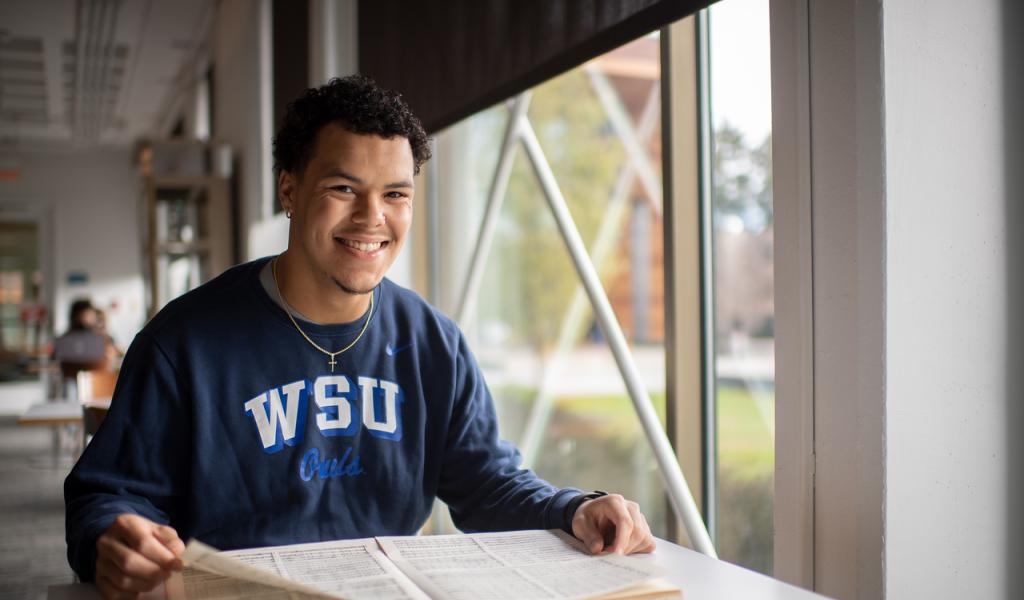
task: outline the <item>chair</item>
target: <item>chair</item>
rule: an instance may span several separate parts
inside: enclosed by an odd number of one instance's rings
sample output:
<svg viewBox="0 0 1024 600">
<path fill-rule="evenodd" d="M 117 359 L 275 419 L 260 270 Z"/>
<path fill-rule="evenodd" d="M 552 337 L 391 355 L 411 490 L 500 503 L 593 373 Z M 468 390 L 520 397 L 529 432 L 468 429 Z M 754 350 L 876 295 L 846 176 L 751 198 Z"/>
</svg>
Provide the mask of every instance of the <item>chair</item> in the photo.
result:
<svg viewBox="0 0 1024 600">
<path fill-rule="evenodd" d="M 118 372 L 103 368 L 79 371 L 76 378 L 78 400 L 82 403 L 83 417 L 83 447 L 96 432 L 107 414 L 118 376 Z"/>
<path fill-rule="evenodd" d="M 60 389 L 57 398 L 71 401 L 80 399 L 81 395 L 78 390 L 78 381 L 80 373 L 103 370 L 105 365 L 103 361 L 85 362 L 59 361 L 60 381 Z"/>
</svg>

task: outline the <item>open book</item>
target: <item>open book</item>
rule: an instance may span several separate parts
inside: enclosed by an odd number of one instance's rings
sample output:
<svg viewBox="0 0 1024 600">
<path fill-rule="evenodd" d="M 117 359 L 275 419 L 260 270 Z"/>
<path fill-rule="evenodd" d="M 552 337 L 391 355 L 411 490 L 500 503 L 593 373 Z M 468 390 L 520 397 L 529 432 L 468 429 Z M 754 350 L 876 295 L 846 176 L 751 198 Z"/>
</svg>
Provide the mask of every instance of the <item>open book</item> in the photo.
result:
<svg viewBox="0 0 1024 600">
<path fill-rule="evenodd" d="M 267 600 L 329 597 L 349 599 L 404 600 L 524 600 L 534 598 L 564 599 L 681 598 L 681 590 L 657 579 L 663 572 L 648 560 L 618 555 L 591 556 L 574 537 L 555 530 L 410 537 L 386 537 L 292 545 L 225 552 L 217 551 L 194 540 L 188 544 L 184 556 L 186 571 L 174 575 L 167 583 L 167 598 L 201 600 L 240 598 Z"/>
</svg>

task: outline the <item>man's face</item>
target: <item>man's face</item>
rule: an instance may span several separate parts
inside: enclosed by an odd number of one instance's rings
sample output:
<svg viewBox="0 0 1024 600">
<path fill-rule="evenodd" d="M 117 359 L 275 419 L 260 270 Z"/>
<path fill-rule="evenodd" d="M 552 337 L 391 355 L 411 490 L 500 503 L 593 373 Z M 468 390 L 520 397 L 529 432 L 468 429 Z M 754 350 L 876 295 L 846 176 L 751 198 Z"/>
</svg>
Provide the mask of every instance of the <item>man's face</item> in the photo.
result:
<svg viewBox="0 0 1024 600">
<path fill-rule="evenodd" d="M 288 249 L 302 258 L 309 274 L 319 283 L 331 282 L 346 293 L 363 294 L 370 292 L 381 280 L 399 253 L 410 226 L 413 212 L 413 188 L 414 162 L 409 142 L 404 136 L 387 139 L 374 135 L 355 134 L 332 122 L 318 132 L 310 160 L 300 175 L 282 171 L 279 180 L 279 193 L 284 208 L 293 212 Z"/>
</svg>

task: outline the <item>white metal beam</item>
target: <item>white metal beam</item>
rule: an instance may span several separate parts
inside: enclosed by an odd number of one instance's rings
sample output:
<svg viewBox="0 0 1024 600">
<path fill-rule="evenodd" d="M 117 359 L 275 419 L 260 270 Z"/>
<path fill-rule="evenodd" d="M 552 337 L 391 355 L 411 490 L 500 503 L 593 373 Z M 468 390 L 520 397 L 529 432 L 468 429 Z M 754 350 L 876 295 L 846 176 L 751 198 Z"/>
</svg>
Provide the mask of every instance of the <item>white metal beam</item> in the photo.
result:
<svg viewBox="0 0 1024 600">
<path fill-rule="evenodd" d="M 515 98 L 510 109 L 510 113 L 498 159 L 479 233 L 469 265 L 463 289 L 455 315 L 456 322 L 464 328 L 468 325 L 467 320 L 474 307 L 480 282 L 493 239 L 514 160 L 519 124 L 529 107 L 530 93 L 526 92 Z"/>
<path fill-rule="evenodd" d="M 563 316 L 559 333 L 554 349 L 545 361 L 540 385 L 534 398 L 524 431 L 519 443 L 524 466 L 530 466 L 537 455 L 551 414 L 553 403 L 550 391 L 554 383 L 564 372 L 565 358 L 568 352 L 579 339 L 590 306 L 584 288 L 579 283 L 575 289 L 568 308 Z M 638 169 L 637 160 L 630 154 L 630 159 L 621 169 L 591 248 L 590 257 L 598 272 L 602 269 L 618 239 L 629 207 L 630 193 L 636 180 Z M 649 93 L 637 129 L 637 137 L 642 144 L 649 142 L 660 114 L 660 84 L 655 83 Z"/>
<path fill-rule="evenodd" d="M 524 117 L 520 125 L 520 132 L 527 155 L 540 183 L 564 241 L 589 297 L 602 332 L 607 340 L 659 467 L 671 503 L 677 515 L 683 523 L 693 548 L 709 556 L 718 557 L 670 444 L 634 362 L 624 335 L 615 317 L 610 303 L 577 229 L 554 175 L 530 123 Z"/>
</svg>

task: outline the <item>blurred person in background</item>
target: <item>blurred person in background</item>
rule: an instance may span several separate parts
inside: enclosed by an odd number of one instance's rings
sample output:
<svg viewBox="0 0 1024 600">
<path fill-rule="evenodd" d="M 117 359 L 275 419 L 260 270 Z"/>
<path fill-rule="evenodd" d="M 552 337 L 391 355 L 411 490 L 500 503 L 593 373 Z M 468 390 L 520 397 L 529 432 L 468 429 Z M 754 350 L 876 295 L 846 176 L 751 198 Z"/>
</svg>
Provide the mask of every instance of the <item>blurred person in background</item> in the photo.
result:
<svg viewBox="0 0 1024 600">
<path fill-rule="evenodd" d="M 88 299 L 80 298 L 72 302 L 69 312 L 69 329 L 54 341 L 54 359 L 61 363 L 94 364 L 102 363 L 106 355 L 106 337 L 97 330 L 100 316 L 97 310 Z"/>
<path fill-rule="evenodd" d="M 72 399 L 76 397 L 75 379 L 80 371 L 106 368 L 110 368 L 113 345 L 109 337 L 100 330 L 100 313 L 87 298 L 79 298 L 72 302 L 69 312 L 69 330 L 54 341 L 53 357 L 60 367 L 63 395 L 67 399 Z"/>
<path fill-rule="evenodd" d="M 106 341 L 105 355 L 106 359 L 106 366 L 111 369 L 117 370 L 124 355 L 124 351 L 120 349 L 115 342 L 112 336 L 108 333 L 106 312 L 101 309 L 94 307 L 96 318 L 95 331 L 105 337 Z"/>
</svg>

